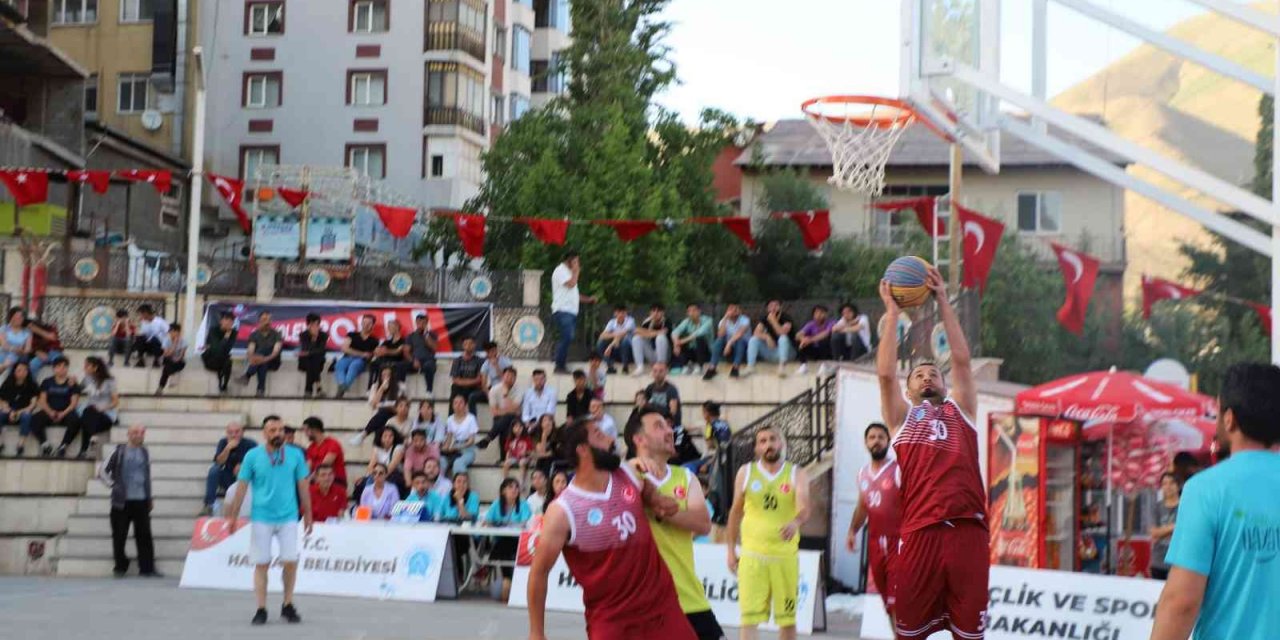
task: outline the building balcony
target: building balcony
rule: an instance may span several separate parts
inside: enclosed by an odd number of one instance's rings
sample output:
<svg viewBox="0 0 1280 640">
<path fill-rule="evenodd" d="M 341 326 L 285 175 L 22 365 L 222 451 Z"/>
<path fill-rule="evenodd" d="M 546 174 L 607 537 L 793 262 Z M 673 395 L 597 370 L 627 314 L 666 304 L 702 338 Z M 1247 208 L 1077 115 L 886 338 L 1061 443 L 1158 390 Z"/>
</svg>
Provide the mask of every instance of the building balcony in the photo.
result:
<svg viewBox="0 0 1280 640">
<path fill-rule="evenodd" d="M 441 106 L 437 107 L 427 107 L 425 111 L 425 126 L 458 126 L 474 132 L 482 136 L 486 134 L 486 126 L 485 117 L 476 115 L 457 107 L 450 107 Z"/>
<path fill-rule="evenodd" d="M 486 44 L 483 34 L 474 32 L 468 29 L 463 29 L 454 23 L 429 23 L 426 36 L 425 51 L 462 51 L 482 63 L 486 60 Z"/>
</svg>

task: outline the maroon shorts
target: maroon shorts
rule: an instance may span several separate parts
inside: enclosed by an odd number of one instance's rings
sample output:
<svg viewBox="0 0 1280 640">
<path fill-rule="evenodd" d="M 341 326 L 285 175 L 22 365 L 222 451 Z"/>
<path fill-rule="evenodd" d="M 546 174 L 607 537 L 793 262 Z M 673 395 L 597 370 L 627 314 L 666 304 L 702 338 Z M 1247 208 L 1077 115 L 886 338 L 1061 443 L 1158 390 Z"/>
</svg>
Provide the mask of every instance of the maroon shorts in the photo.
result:
<svg viewBox="0 0 1280 640">
<path fill-rule="evenodd" d="M 924 639 L 934 632 L 949 629 L 957 639 L 976 640 L 983 638 L 987 620 L 989 569 L 989 535 L 985 527 L 977 520 L 958 519 L 937 524 L 902 535 L 889 567 L 890 595 L 889 607 L 893 611 L 896 635 L 901 640 Z"/>
<path fill-rule="evenodd" d="M 889 567 L 892 556 L 896 550 L 898 543 L 898 536 L 868 536 L 868 567 L 869 573 L 876 590 L 880 595 L 888 613 L 892 616 L 892 610 L 889 597 L 890 593 Z"/>
<path fill-rule="evenodd" d="M 681 609 L 673 592 L 671 599 L 672 605 L 664 608 L 662 612 L 650 615 L 620 619 L 616 616 L 587 616 L 587 636 L 589 640 L 650 640 L 656 638 L 664 640 L 697 640 L 698 638 L 688 618 Z"/>
</svg>

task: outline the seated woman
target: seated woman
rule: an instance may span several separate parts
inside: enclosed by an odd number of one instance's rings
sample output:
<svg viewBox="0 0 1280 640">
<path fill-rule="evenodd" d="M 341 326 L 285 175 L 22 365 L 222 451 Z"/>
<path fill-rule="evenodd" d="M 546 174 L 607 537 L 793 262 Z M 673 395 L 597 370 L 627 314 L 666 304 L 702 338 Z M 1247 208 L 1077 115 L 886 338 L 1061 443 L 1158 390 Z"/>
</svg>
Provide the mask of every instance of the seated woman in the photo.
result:
<svg viewBox="0 0 1280 640">
<path fill-rule="evenodd" d="M 373 466 L 372 481 L 365 486 L 361 494 L 359 504 L 365 507 L 370 507 L 372 512 L 371 519 L 385 520 L 390 519 L 391 513 L 394 506 L 400 499 L 400 492 L 395 486 L 387 482 L 388 476 L 388 469 L 386 465 L 380 463 Z"/>
<path fill-rule="evenodd" d="M 464 471 L 455 474 L 453 478 L 453 490 L 441 501 L 436 517 L 437 521 L 457 524 L 474 522 L 479 517 L 479 499 L 477 494 L 470 488 L 469 473 Z"/>
<path fill-rule="evenodd" d="M 380 464 L 387 472 L 385 480 L 391 482 L 399 493 L 403 495 L 404 480 L 401 468 L 403 463 L 404 453 L 404 446 L 395 443 L 395 434 L 390 430 L 384 430 L 381 435 L 380 440 L 373 450 L 367 469 L 366 476 L 360 479 L 353 488 L 353 499 L 359 500 L 363 494 L 364 488 L 372 479 L 375 470 Z"/>
<path fill-rule="evenodd" d="M 520 484 L 515 478 L 506 478 L 501 482 L 498 500 L 493 503 L 481 522 L 487 526 L 517 528 L 525 526 L 532 516 L 529 506 L 520 496 Z M 514 537 L 500 536 L 493 541 L 494 546 L 490 558 L 508 562 L 512 565 L 501 567 L 503 578 L 502 601 L 506 602 L 509 596 L 518 543 L 518 538 Z"/>
<path fill-rule="evenodd" d="M 557 460 L 561 459 L 560 444 L 560 427 L 558 427 L 553 414 L 545 414 L 540 418 L 538 428 L 529 434 L 534 442 L 534 468 L 540 470 L 549 477 L 552 473 Z"/>
<path fill-rule="evenodd" d="M 529 506 L 531 516 L 541 515 L 544 513 L 545 507 L 553 498 L 548 477 L 545 472 L 539 469 L 534 469 L 531 474 L 530 479 L 530 492 L 525 501 Z"/>
<path fill-rule="evenodd" d="M 445 440 L 441 443 L 442 471 L 447 474 L 465 473 L 476 457 L 476 440 L 479 430 L 475 416 L 468 411 L 467 399 L 461 395 L 456 395 L 452 400 L 453 413 L 445 420 L 446 430 Z"/>
<path fill-rule="evenodd" d="M 27 317 L 25 311 L 20 307 L 14 307 L 9 310 L 8 321 L 0 335 L 0 373 L 6 371 L 19 362 L 27 362 L 33 350 L 33 334 L 27 327 Z"/>
<path fill-rule="evenodd" d="M 31 432 L 31 423 L 36 407 L 36 400 L 39 394 L 39 389 L 30 373 L 29 366 L 24 362 L 18 361 L 12 365 L 9 375 L 0 386 L 0 430 L 6 425 L 18 424 L 19 428 L 19 437 L 15 456 L 23 457 L 25 440 Z M 0 456 L 4 451 L 4 444 L 0 441 Z"/>
<path fill-rule="evenodd" d="M 395 431 L 398 442 L 403 442 L 412 429 L 414 417 L 410 413 L 410 401 L 406 398 L 400 398 L 396 402 L 393 408 L 393 414 L 387 421 L 384 426 L 384 430 L 391 430 Z"/>
<path fill-rule="evenodd" d="M 420 404 L 411 430 L 421 430 L 425 432 L 429 443 L 438 444 L 444 440 L 445 436 L 444 421 L 436 414 L 432 400 L 422 400 Z"/>
<path fill-rule="evenodd" d="M 88 356 L 84 364 L 84 380 L 81 386 L 83 393 L 80 405 L 84 408 L 81 414 L 82 436 L 81 457 L 83 457 L 91 441 L 97 436 L 106 432 L 118 422 L 118 409 L 120 402 L 116 380 L 112 377 L 106 364 L 100 357 Z"/>
<path fill-rule="evenodd" d="M 353 446 L 359 446 L 368 435 L 379 435 L 386 423 L 394 414 L 394 408 L 397 401 L 405 396 L 403 385 L 395 379 L 393 373 L 388 369 L 381 372 L 377 383 L 370 388 L 368 403 L 376 412 L 366 425 L 363 431 L 351 437 L 349 444 Z"/>
</svg>

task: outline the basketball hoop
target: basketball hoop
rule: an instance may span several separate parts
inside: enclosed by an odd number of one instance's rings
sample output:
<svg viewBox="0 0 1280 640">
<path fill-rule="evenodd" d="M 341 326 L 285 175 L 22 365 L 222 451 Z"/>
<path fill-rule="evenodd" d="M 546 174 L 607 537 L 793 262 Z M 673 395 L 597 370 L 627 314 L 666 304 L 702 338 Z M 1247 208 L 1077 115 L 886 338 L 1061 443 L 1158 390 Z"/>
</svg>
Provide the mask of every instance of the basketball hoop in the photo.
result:
<svg viewBox="0 0 1280 640">
<path fill-rule="evenodd" d="M 813 98 L 803 103 L 801 108 L 809 122 L 822 138 L 831 152 L 833 173 L 828 182 L 840 189 L 878 196 L 884 188 L 884 170 L 892 150 L 907 128 L 919 120 L 942 137 L 947 137 L 904 100 L 872 96 L 841 95 Z"/>
</svg>

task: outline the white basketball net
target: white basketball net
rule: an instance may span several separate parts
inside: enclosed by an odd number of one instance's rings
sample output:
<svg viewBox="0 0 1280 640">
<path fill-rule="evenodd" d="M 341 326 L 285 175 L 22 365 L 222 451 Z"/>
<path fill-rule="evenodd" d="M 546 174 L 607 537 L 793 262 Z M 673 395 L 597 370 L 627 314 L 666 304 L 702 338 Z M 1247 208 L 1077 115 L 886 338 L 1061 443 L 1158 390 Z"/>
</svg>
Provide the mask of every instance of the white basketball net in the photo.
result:
<svg viewBox="0 0 1280 640">
<path fill-rule="evenodd" d="M 806 118 L 823 139 L 831 153 L 833 173 L 828 182 L 840 189 L 878 196 L 884 189 L 885 166 L 896 143 L 915 118 L 914 114 L 894 106 L 829 103 L 820 106 L 825 108 L 821 114 L 806 113 Z M 881 123 L 866 125 L 847 119 L 855 108 L 858 115 Z M 847 108 L 851 113 L 843 114 L 838 111 Z"/>
</svg>

